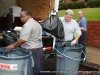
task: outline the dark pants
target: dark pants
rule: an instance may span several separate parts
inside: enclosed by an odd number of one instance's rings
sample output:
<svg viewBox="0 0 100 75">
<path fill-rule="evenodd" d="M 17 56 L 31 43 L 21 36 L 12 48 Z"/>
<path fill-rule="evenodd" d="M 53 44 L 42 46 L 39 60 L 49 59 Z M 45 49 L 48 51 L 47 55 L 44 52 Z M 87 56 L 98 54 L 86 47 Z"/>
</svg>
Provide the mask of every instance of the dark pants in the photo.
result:
<svg viewBox="0 0 100 75">
<path fill-rule="evenodd" d="M 40 73 L 35 73 L 32 75 L 43 75 Z"/>
<path fill-rule="evenodd" d="M 33 75 L 40 75 L 40 71 L 43 71 L 43 48 L 38 48 L 30 51 L 32 51 L 33 60 L 34 60 Z"/>
<path fill-rule="evenodd" d="M 82 31 L 82 34 L 79 39 L 78 43 L 83 45 L 83 52 L 86 54 L 85 42 L 86 36 L 86 31 Z M 84 58 L 84 54 L 82 52 L 82 58 Z"/>
</svg>

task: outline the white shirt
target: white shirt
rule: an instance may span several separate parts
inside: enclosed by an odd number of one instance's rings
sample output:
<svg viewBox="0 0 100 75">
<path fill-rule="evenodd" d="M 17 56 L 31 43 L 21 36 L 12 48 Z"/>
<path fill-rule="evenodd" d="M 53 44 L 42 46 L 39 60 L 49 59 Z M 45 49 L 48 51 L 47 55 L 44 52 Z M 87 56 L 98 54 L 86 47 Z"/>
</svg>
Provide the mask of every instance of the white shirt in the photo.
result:
<svg viewBox="0 0 100 75">
<path fill-rule="evenodd" d="M 74 32 L 75 32 L 77 36 L 80 36 L 81 35 L 81 31 L 78 24 L 75 20 L 72 19 L 70 22 L 66 22 L 64 19 L 64 17 L 60 17 L 60 18 L 62 22 L 64 27 L 65 36 L 64 40 L 65 38 L 65 41 L 69 41 L 73 40 L 74 36 L 73 38 Z"/>
<path fill-rule="evenodd" d="M 23 48 L 30 49 L 35 48 L 39 48 L 43 46 L 42 43 L 42 28 L 40 24 L 32 18 L 28 20 L 23 26 L 21 30 L 20 39 L 22 39 L 26 41 L 23 45 L 20 46 Z"/>
</svg>

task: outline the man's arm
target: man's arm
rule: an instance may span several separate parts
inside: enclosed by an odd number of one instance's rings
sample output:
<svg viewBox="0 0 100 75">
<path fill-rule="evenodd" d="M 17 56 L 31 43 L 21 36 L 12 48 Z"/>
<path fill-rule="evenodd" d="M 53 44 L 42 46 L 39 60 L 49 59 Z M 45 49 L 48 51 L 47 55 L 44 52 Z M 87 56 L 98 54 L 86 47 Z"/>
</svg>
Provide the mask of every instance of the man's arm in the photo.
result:
<svg viewBox="0 0 100 75">
<path fill-rule="evenodd" d="M 86 31 L 87 29 L 83 27 L 80 27 L 81 32 L 82 31 Z"/>
<path fill-rule="evenodd" d="M 9 51 L 14 48 L 20 46 L 26 42 L 25 40 L 19 39 L 18 40 L 18 41 L 13 44 L 10 45 L 5 48 Z"/>
<path fill-rule="evenodd" d="M 83 19 L 81 25 L 82 23 L 82 27 L 80 27 L 81 32 L 82 31 L 86 31 L 87 29 L 87 24 L 85 19 Z"/>
<path fill-rule="evenodd" d="M 81 36 L 76 36 L 75 38 L 71 43 L 71 45 L 77 44 L 76 43 L 80 37 Z"/>
</svg>

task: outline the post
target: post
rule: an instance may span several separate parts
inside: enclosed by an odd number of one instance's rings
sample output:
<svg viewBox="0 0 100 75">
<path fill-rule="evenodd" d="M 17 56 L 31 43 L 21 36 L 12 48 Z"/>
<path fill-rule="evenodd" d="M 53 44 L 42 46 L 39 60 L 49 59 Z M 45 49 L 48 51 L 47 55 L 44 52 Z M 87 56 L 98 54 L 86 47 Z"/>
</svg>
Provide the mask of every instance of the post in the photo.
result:
<svg viewBox="0 0 100 75">
<path fill-rule="evenodd" d="M 59 2 L 59 0 L 55 0 L 54 5 L 54 9 L 57 13 L 58 12 Z"/>
<path fill-rule="evenodd" d="M 13 29 L 13 8 L 9 8 L 9 30 L 12 31 Z"/>
</svg>

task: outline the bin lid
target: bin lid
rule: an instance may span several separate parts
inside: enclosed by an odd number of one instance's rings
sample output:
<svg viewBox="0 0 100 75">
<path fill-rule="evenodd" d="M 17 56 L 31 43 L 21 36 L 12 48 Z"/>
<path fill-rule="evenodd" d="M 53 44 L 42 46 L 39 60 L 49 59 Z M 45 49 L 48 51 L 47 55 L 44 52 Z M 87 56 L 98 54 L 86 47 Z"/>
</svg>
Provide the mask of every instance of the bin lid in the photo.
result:
<svg viewBox="0 0 100 75">
<path fill-rule="evenodd" d="M 17 47 L 11 50 L 12 51 L 8 51 L 7 52 L 6 47 L 1 47 L 0 50 L 0 59 L 24 59 L 29 57 L 29 55 L 30 57 L 32 53 L 30 52 L 32 51 L 19 47 Z"/>
<path fill-rule="evenodd" d="M 66 42 L 56 42 L 56 47 L 62 48 L 64 50 L 72 51 L 77 52 L 81 52 L 83 49 L 83 45 L 79 44 L 71 45 L 71 43 L 69 42 L 64 41 Z"/>
</svg>

